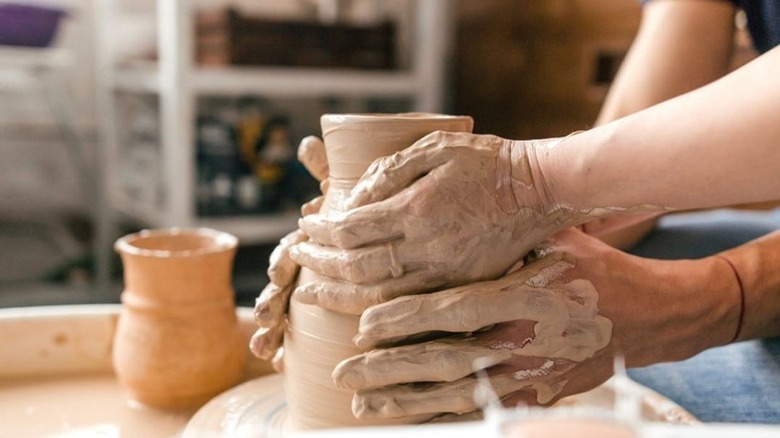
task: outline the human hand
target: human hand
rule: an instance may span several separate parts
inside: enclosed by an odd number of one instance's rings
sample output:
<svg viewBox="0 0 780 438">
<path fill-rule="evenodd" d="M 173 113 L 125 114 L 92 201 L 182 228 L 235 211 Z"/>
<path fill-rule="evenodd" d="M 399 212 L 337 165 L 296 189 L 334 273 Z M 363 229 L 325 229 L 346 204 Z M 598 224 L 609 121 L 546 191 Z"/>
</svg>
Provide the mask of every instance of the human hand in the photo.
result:
<svg viewBox="0 0 780 438">
<path fill-rule="evenodd" d="M 309 238 L 300 230 L 295 230 L 282 238 L 279 244 L 271 254 L 267 273 L 270 281 L 257 298 L 254 313 L 256 322 L 260 327 L 251 339 L 250 347 L 256 356 L 266 360 L 273 359 L 274 367 L 280 370 L 283 337 L 286 326 L 286 314 L 290 297 L 296 282 L 299 266 L 290 256 L 289 250 L 294 245 L 305 241 Z M 328 190 L 328 164 L 323 142 L 317 137 L 311 136 L 303 139 L 298 147 L 298 159 L 315 179 L 321 182 L 320 186 L 323 196 Z M 301 206 L 301 213 L 304 217 L 318 212 L 323 202 L 322 195 Z"/>
<path fill-rule="evenodd" d="M 356 343 L 363 348 L 380 347 L 341 362 L 332 375 L 337 386 L 354 390 L 353 413 L 360 418 L 393 417 L 429 413 L 464 413 L 477 409 L 473 396 L 478 381 L 472 372 L 485 369 L 496 393 L 506 404 L 527 403 L 550 404 L 567 395 L 590 390 L 610 378 L 615 354 L 623 355 L 628 366 L 642 366 L 658 362 L 684 359 L 710 347 L 727 343 L 733 334 L 737 300 L 728 269 L 717 257 L 693 261 L 668 261 L 644 259 L 626 254 L 578 231 L 565 230 L 553 237 L 541 251 L 545 256 L 497 280 L 477 283 L 435 293 L 403 297 L 369 308 L 362 316 Z M 713 287 L 701 287 L 702 280 L 711 278 Z M 429 339 L 443 332 L 457 333 L 443 338 Z"/>
<path fill-rule="evenodd" d="M 314 214 L 300 220 L 300 227 L 311 239 L 291 247 L 290 254 L 298 264 L 336 280 L 327 284 L 306 284 L 296 290 L 296 299 L 332 310 L 358 315 L 367 307 L 404 295 L 500 277 L 519 259 L 548 235 L 578 220 L 578 213 L 554 204 L 537 159 L 537 152 L 558 143 L 559 139 L 524 142 L 507 140 L 495 136 L 460 133 L 435 132 L 423 138 L 407 149 L 374 162 L 345 201 L 345 211 L 326 215 Z"/>
</svg>

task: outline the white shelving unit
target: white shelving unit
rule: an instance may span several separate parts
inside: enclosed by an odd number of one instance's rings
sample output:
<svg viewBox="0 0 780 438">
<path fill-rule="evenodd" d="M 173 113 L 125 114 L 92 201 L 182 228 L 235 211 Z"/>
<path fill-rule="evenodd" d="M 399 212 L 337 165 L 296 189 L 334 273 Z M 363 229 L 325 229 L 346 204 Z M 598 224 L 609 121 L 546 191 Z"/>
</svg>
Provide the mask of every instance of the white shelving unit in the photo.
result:
<svg viewBox="0 0 780 438">
<path fill-rule="evenodd" d="M 115 65 L 111 49 L 117 14 L 117 0 L 97 0 L 97 23 L 98 105 L 104 149 L 101 154 L 105 199 L 111 214 L 118 212 L 139 220 L 151 227 L 186 226 L 208 226 L 233 233 L 244 243 L 273 242 L 296 227 L 297 214 L 216 218 L 201 218 L 196 215 L 194 190 L 196 178 L 195 122 L 197 97 L 204 96 L 256 95 L 267 98 L 310 97 L 405 97 L 413 100 L 415 111 L 442 112 L 445 72 L 452 32 L 449 0 L 416 0 L 412 2 L 411 65 L 406 70 L 376 71 L 267 67 L 199 67 L 194 64 L 194 12 L 191 0 L 157 0 L 158 61 L 124 66 Z M 120 149 L 115 102 L 117 92 L 151 93 L 159 96 L 162 183 L 166 199 L 165 206 L 143 205 L 123 194 L 119 178 Z"/>
</svg>

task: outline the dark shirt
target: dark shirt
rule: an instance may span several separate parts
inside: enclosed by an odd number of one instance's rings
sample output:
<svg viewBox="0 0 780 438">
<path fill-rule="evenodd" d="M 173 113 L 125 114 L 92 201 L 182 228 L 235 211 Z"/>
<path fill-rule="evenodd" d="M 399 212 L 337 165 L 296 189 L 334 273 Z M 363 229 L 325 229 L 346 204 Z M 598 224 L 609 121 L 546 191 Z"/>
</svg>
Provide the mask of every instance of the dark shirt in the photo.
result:
<svg viewBox="0 0 780 438">
<path fill-rule="evenodd" d="M 780 44 L 780 0 L 728 0 L 736 6 L 744 10 L 747 16 L 748 28 L 755 47 L 760 53 L 766 52 Z M 641 0 L 642 3 L 646 3 L 651 0 Z"/>
<path fill-rule="evenodd" d="M 763 53 L 771 49 L 780 44 L 780 1 L 776 0 L 730 0 L 736 5 L 744 10 L 747 16 L 748 28 L 752 38 L 754 46 L 759 52 Z"/>
</svg>

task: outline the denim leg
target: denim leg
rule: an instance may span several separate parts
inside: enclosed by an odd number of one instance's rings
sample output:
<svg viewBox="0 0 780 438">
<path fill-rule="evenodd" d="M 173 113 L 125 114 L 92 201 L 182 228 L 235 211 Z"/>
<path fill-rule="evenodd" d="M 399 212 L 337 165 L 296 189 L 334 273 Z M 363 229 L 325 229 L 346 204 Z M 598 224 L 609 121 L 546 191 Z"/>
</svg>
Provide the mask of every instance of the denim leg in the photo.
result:
<svg viewBox="0 0 780 438">
<path fill-rule="evenodd" d="M 682 362 L 658 364 L 648 367 L 629 370 L 628 374 L 635 380 L 673 400 L 703 422 L 757 423 L 780 424 L 780 338 L 773 338 L 743 342 L 708 350 L 692 358 Z"/>
<path fill-rule="evenodd" d="M 699 419 L 706 422 L 780 423 L 780 338 L 742 342 L 709 350 L 683 362 L 659 364 L 643 368 L 629 370 L 629 375 L 637 381 L 663 394 L 687 409 Z M 706 212 L 664 216 L 657 228 L 631 252 L 644 257 L 666 259 L 701 258 L 742 244 L 780 228 L 780 210 L 757 212 L 719 210 Z"/>
</svg>

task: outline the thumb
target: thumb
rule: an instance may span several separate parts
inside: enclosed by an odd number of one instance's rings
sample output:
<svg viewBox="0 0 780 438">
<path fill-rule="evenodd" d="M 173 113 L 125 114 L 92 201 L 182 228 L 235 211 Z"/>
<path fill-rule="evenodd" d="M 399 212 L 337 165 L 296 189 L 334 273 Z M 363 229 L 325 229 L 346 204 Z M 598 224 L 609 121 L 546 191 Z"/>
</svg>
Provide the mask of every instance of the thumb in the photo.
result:
<svg viewBox="0 0 780 438">
<path fill-rule="evenodd" d="M 323 141 L 319 137 L 313 136 L 308 136 L 301 140 L 298 149 L 297 155 L 298 159 L 312 176 L 319 181 L 322 181 L 329 176 L 329 165 Z"/>
</svg>

